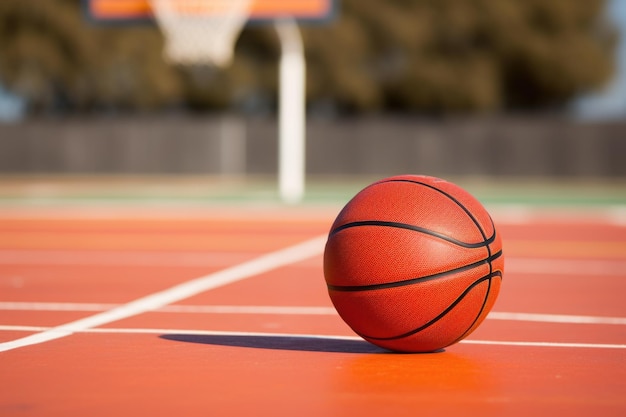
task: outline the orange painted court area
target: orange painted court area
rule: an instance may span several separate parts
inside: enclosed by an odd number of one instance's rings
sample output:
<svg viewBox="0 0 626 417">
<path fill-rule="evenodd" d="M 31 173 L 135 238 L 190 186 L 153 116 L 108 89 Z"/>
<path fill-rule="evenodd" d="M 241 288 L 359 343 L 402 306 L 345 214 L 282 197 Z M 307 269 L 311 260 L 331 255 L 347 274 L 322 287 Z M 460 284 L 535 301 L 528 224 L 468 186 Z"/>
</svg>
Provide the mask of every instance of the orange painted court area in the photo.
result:
<svg viewBox="0 0 626 417">
<path fill-rule="evenodd" d="M 495 210 L 493 216 L 504 240 L 505 270 L 501 293 L 490 316 L 467 340 L 432 354 L 391 354 L 359 339 L 337 316 L 326 293 L 322 267 L 323 240 L 337 212 L 333 209 L 271 207 L 256 209 L 90 209 L 36 208 L 0 211 L 0 351 L 0 416 L 118 416 L 122 415 L 275 416 L 626 416 L 626 225 L 621 220 L 602 212 L 563 216 L 533 210 L 530 215 L 514 216 Z"/>
</svg>

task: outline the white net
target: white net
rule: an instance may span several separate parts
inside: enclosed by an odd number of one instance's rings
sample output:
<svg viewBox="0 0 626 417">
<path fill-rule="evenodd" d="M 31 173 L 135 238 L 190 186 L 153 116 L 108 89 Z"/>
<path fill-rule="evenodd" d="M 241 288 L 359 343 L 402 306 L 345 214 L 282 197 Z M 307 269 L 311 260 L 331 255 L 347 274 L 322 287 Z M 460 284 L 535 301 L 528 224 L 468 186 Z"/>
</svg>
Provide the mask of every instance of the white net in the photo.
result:
<svg viewBox="0 0 626 417">
<path fill-rule="evenodd" d="M 232 60 L 236 41 L 248 18 L 250 5 L 253 0 L 150 0 L 155 17 L 165 37 L 166 42 L 164 55 L 171 62 L 186 65 L 213 65 L 223 67 L 229 65 Z"/>
</svg>

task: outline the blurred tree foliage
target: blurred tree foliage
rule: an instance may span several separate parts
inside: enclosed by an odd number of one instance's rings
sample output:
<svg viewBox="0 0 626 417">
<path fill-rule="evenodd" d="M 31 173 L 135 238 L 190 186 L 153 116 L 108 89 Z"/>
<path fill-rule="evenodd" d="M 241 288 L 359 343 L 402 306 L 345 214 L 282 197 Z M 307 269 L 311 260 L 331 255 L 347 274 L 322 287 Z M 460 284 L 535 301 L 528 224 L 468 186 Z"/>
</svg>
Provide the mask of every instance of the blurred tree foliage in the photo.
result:
<svg viewBox="0 0 626 417">
<path fill-rule="evenodd" d="M 302 30 L 307 54 L 308 99 L 313 109 L 352 112 L 395 111 L 436 113 L 502 111 L 506 110 L 558 108 L 583 92 L 599 87 L 610 78 L 613 65 L 614 32 L 603 19 L 604 0 L 341 0 L 337 18 L 326 25 L 305 25 Z M 237 44 L 235 62 L 226 70 L 176 68 L 165 63 L 162 57 L 163 37 L 153 24 L 110 26 L 87 21 L 80 0 L 0 0 L 0 81 L 13 91 L 27 98 L 32 112 L 110 110 L 138 110 L 172 108 L 220 109 L 230 107 L 257 112 L 273 108 L 276 98 L 279 45 L 272 26 L 253 25 L 246 28 Z"/>
</svg>

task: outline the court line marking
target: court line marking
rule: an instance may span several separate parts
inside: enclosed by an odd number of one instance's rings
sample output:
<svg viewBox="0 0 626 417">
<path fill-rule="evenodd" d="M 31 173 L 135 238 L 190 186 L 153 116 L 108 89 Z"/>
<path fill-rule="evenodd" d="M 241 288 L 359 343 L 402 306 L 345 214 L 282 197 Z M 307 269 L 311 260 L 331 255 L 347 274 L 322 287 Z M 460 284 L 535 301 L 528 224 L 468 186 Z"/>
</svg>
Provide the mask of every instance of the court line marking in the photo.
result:
<svg viewBox="0 0 626 417">
<path fill-rule="evenodd" d="M 497 224 L 520 225 L 548 221 L 552 223 L 563 224 L 574 222 L 601 222 L 608 225 L 620 227 L 626 227 L 626 205 L 622 204 L 611 204 L 598 206 L 580 207 L 570 205 L 540 206 L 529 204 L 500 204 L 496 203 L 486 205 Z"/>
<path fill-rule="evenodd" d="M 74 265 L 97 266 L 161 266 L 216 267 L 226 265 L 244 260 L 253 254 L 248 254 L 185 252 L 180 253 L 139 251 L 135 252 L 95 251 L 37 250 L 8 250 L 0 249 L 0 264 L 13 265 Z M 624 276 L 626 269 L 626 260 L 567 259 L 520 257 L 506 257 L 506 273 L 582 275 L 607 276 Z M 305 266 L 319 268 L 319 264 L 310 263 Z"/>
<path fill-rule="evenodd" d="M 172 329 L 122 328 L 86 328 L 81 330 L 77 330 L 76 333 L 95 333 L 118 334 L 155 334 L 159 335 L 174 334 L 179 334 L 203 336 L 263 337 L 290 338 L 306 338 L 340 340 L 365 341 L 357 336 L 326 335 L 312 334 L 273 333 L 255 332 L 214 331 L 206 330 Z M 458 342 L 462 344 L 487 345 L 514 346 L 521 347 L 547 347 L 570 348 L 615 349 L 626 349 L 626 344 L 586 343 L 560 342 L 507 341 L 481 340 L 466 339 Z M 37 326 L 20 326 L 0 325 L 0 331 L 25 331 L 44 332 L 53 328 Z"/>
<path fill-rule="evenodd" d="M 246 305 L 166 305 L 151 311 L 164 313 L 203 314 L 257 314 L 280 315 L 338 315 L 334 307 L 318 306 L 290 306 Z M 555 314 L 510 312 L 493 312 L 488 313 L 487 319 L 509 321 L 519 321 L 576 324 L 593 324 L 626 325 L 626 317 L 619 317 Z M 64 311 L 83 312 L 104 311 L 121 306 L 119 304 L 101 303 L 26 302 L 0 302 L 0 310 L 15 311 L 55 311 L 60 312 Z"/>
<path fill-rule="evenodd" d="M 0 343 L 0 352 L 46 342 L 71 335 L 75 333 L 150 311 L 212 289 L 236 282 L 253 276 L 315 256 L 323 252 L 327 235 L 322 235 L 289 247 L 265 254 L 249 261 L 197 278 L 110 309 L 101 313 L 48 329 L 26 337 L 8 342 Z"/>
<path fill-rule="evenodd" d="M 626 318 L 622 317 L 593 316 L 579 315 L 550 314 L 532 313 L 506 312 L 490 312 L 487 317 L 487 319 L 510 321 L 524 321 L 535 322 L 556 323 L 579 324 L 599 324 L 622 325 L 626 325 Z"/>
<path fill-rule="evenodd" d="M 505 257 L 505 273 L 528 274 L 538 274 L 581 275 L 604 276 L 624 276 L 626 273 L 626 261 L 619 260 L 569 259 L 511 257 Z"/>
<path fill-rule="evenodd" d="M 285 315 L 337 315 L 336 311 L 333 307 L 317 306 L 264 306 L 258 305 L 254 306 L 238 305 L 167 305 L 152 311 L 155 312 L 170 313 L 211 314 L 262 314 Z M 23 311 L 71 311 L 78 312 L 101 311 L 117 307 L 120 304 L 102 303 L 74 303 L 52 302 L 0 302 L 0 311 L 4 310 Z"/>
<path fill-rule="evenodd" d="M 293 210 L 279 210 L 282 208 L 270 202 L 251 202 L 245 207 L 235 207 L 227 205 L 217 207 L 201 203 L 191 206 L 189 201 L 176 202 L 150 199 L 151 209 L 147 214 L 143 204 L 128 204 L 120 202 L 113 202 L 102 208 L 103 200 L 62 202 L 58 204 L 50 197 L 36 198 L 0 202 L 0 220 L 16 219 L 21 220 L 90 220 L 135 219 L 194 221 L 201 219 L 249 220 L 251 211 L 263 220 L 296 221 L 305 220 L 332 221 L 342 206 L 340 202 L 304 207 Z M 626 205 L 618 203 L 581 206 L 566 204 L 547 206 L 519 203 L 485 203 L 497 224 L 527 224 L 539 221 L 548 221 L 562 224 L 574 221 L 595 222 L 626 228 Z M 43 203 L 53 203 L 46 206 L 43 212 L 39 206 Z"/>
<path fill-rule="evenodd" d="M 606 215 L 607 219 L 611 224 L 619 226 L 626 227 L 626 206 L 618 206 L 610 207 L 607 211 Z"/>
<path fill-rule="evenodd" d="M 144 266 L 201 267 L 226 266 L 236 262 L 242 262 L 258 254 L 237 252 L 215 252 L 187 251 L 183 252 L 161 251 L 137 251 L 93 250 L 86 251 L 74 250 L 49 250 L 43 249 L 27 250 L 12 250 L 0 249 L 0 264 L 9 265 L 50 265 L 54 266 L 61 265 L 84 266 Z"/>
</svg>

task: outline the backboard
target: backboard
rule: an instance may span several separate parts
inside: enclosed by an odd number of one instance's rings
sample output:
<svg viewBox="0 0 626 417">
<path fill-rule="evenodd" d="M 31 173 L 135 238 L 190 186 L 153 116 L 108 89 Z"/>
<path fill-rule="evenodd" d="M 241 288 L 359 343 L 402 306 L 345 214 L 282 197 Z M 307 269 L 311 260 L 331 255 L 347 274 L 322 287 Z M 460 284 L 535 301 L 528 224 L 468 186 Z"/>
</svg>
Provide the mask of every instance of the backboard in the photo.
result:
<svg viewBox="0 0 626 417">
<path fill-rule="evenodd" d="M 254 22 L 272 21 L 282 17 L 290 17 L 295 19 L 299 22 L 322 22 L 332 19 L 335 14 L 338 0 L 253 0 L 249 16 L 249 21 Z M 83 0 L 84 7 L 87 15 L 92 21 L 106 23 L 129 23 L 148 22 L 155 19 L 148 0 Z"/>
</svg>

